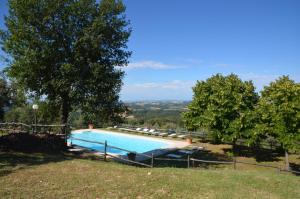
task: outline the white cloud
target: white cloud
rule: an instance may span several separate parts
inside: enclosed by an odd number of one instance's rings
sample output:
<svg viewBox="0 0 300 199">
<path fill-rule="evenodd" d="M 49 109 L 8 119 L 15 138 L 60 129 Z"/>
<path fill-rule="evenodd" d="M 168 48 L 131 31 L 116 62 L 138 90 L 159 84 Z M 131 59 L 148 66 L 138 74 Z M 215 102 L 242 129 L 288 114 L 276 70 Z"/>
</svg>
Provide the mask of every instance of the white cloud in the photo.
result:
<svg viewBox="0 0 300 199">
<path fill-rule="evenodd" d="M 127 69 L 141 69 L 146 68 L 160 70 L 166 69 L 183 68 L 180 66 L 178 66 L 164 63 L 156 61 L 150 60 L 142 60 L 144 61 L 132 62 L 128 64 L 128 65 L 124 67 L 125 71 Z"/>
<path fill-rule="evenodd" d="M 191 99 L 192 95 L 192 88 L 195 84 L 195 82 L 194 81 L 190 81 L 172 80 L 174 81 L 163 82 L 157 83 L 159 82 L 153 82 L 134 84 L 125 84 L 123 88 L 121 93 L 122 99 L 127 100 L 143 100 L 147 99 L 156 100 L 165 100 L 170 99 L 187 100 Z"/>
<path fill-rule="evenodd" d="M 173 81 L 158 83 L 151 82 L 149 83 L 136 84 L 130 85 L 137 88 L 157 88 L 170 89 L 174 89 L 187 88 L 185 87 L 193 85 L 194 82 L 189 81 L 173 80 Z"/>
<path fill-rule="evenodd" d="M 151 82 L 141 83 L 125 84 L 122 89 L 121 96 L 122 100 L 191 100 L 193 95 L 192 88 L 196 84 L 196 80 L 187 81 L 179 80 L 172 80 L 174 81 L 158 82 Z M 262 90 L 264 86 L 267 86 L 272 81 L 276 80 L 281 75 L 273 74 L 264 74 L 251 72 L 249 73 L 236 73 L 240 78 L 244 80 L 252 80 L 258 91 Z M 298 82 L 300 81 L 300 78 L 295 75 L 291 75 L 291 78 Z M 198 80 L 204 80 L 208 77 L 203 77 Z"/>
<path fill-rule="evenodd" d="M 230 64 L 220 63 L 219 64 L 215 64 L 215 66 L 220 67 L 227 67 L 232 66 Z"/>
</svg>

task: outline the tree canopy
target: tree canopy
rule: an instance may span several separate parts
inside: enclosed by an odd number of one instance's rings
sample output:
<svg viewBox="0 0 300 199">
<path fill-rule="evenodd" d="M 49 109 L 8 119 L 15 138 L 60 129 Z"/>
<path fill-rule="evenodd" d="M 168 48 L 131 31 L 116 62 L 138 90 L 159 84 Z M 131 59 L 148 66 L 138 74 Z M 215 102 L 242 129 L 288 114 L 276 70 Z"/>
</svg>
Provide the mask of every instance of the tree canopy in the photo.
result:
<svg viewBox="0 0 300 199">
<path fill-rule="evenodd" d="M 117 67 L 126 65 L 131 53 L 127 49 L 127 42 L 131 32 L 128 21 L 124 15 L 125 7 L 121 1 L 109 0 L 101 0 L 99 4 L 94 0 L 8 0 L 9 14 L 6 18 L 7 31 L 1 31 L 1 42 L 4 50 L 10 57 L 10 62 L 8 70 L 8 75 L 27 90 L 37 96 L 41 96 L 61 107 L 62 122 L 66 124 L 70 110 L 75 107 L 80 108 L 87 115 L 92 113 L 106 117 L 118 116 L 123 106 L 119 99 L 119 93 L 122 83 L 124 72 Z"/>
<path fill-rule="evenodd" d="M 297 150 L 300 146 L 299 141 L 300 143 L 300 84 L 293 81 L 286 76 L 283 76 L 275 81 L 270 83 L 270 85 L 265 87 L 261 93 L 261 97 L 259 101 L 258 106 L 256 111 L 259 119 L 256 125 L 253 135 L 255 139 L 261 139 L 270 136 L 276 138 L 282 145 L 283 149 L 287 150 Z"/>
<path fill-rule="evenodd" d="M 246 134 L 251 128 L 252 123 L 248 121 L 258 99 L 258 96 L 251 81 L 243 81 L 233 74 L 226 76 L 218 74 L 204 81 L 198 81 L 193 89 L 194 93 L 192 102 L 188 105 L 188 111 L 183 114 L 183 117 L 186 125 L 189 130 L 195 130 L 205 128 L 212 132 L 215 140 L 222 140 L 234 143 L 239 138 Z"/>
</svg>

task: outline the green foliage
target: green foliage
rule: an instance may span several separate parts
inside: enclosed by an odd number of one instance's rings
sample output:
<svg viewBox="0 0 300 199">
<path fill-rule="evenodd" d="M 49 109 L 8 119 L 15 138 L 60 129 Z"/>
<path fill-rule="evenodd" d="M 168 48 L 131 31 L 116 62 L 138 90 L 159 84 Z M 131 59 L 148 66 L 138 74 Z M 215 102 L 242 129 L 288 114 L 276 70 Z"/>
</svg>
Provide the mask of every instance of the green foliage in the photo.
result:
<svg viewBox="0 0 300 199">
<path fill-rule="evenodd" d="M 10 105 L 10 106 L 19 107 L 24 106 L 27 102 L 28 96 L 26 96 L 25 91 L 25 89 L 18 84 L 17 83 L 14 79 L 10 79 L 9 86 Z"/>
<path fill-rule="evenodd" d="M 39 107 L 36 113 L 37 115 L 37 122 L 40 124 L 56 124 L 60 122 L 60 118 L 58 114 L 57 113 L 59 112 L 59 108 L 56 104 L 50 103 L 52 102 L 45 100 L 47 101 L 39 101 L 35 104 L 38 104 L 38 108 Z M 32 105 L 29 106 L 32 108 Z"/>
<path fill-rule="evenodd" d="M 79 129 L 80 128 L 86 128 L 84 119 L 82 115 L 82 112 L 79 110 L 74 110 L 70 113 L 69 122 L 69 123 L 71 126 Z"/>
<path fill-rule="evenodd" d="M 135 126 L 139 126 L 141 125 L 156 128 L 174 129 L 178 127 L 183 127 L 184 125 L 180 116 L 181 112 L 182 111 L 175 110 L 169 111 L 171 110 L 149 110 L 146 109 L 138 111 L 133 111 L 132 116 L 134 117 L 130 118 L 127 118 L 126 122 L 131 125 Z"/>
<path fill-rule="evenodd" d="M 32 104 L 25 104 L 21 106 L 14 106 L 9 109 L 5 114 L 5 121 L 10 122 L 20 122 L 28 124 L 33 124 L 34 122 L 34 116 L 36 113 L 37 117 L 37 123 L 44 124 L 51 124 L 58 123 L 59 121 L 58 108 L 46 101 L 42 101 L 37 103 L 39 107 L 37 111 L 35 113 L 32 108 Z"/>
<path fill-rule="evenodd" d="M 124 15 L 125 7 L 121 1 L 109 0 L 102 0 L 99 4 L 94 0 L 8 0 L 9 14 L 6 18 L 7 31 L 1 31 L 1 41 L 4 51 L 11 56 L 11 62 L 8 71 L 9 76 L 14 78 L 19 85 L 37 96 L 42 96 L 60 108 L 63 123 L 67 122 L 69 112 L 74 108 L 81 108 L 87 114 L 96 114 L 96 118 L 115 118 L 116 112 L 123 111 L 118 95 L 122 84 L 123 71 L 116 67 L 127 65 L 130 52 L 126 51 L 127 43 L 131 30 L 127 27 L 128 23 Z"/>
<path fill-rule="evenodd" d="M 5 111 L 4 109 L 8 107 L 9 105 L 10 99 L 9 92 L 10 94 L 9 86 L 3 74 L 0 74 L 0 121 L 3 120 L 4 115 Z"/>
<path fill-rule="evenodd" d="M 262 95 L 259 101 L 256 113 L 259 119 L 256 125 L 253 135 L 253 140 L 259 140 L 263 139 L 267 137 L 273 137 L 277 139 L 285 150 L 290 150 L 290 151 L 299 149 L 300 135 L 300 84 L 293 81 L 286 76 L 283 76 L 274 82 L 271 82 L 269 86 L 265 87 L 261 93 Z"/>
<path fill-rule="evenodd" d="M 258 99 L 258 94 L 253 90 L 255 89 L 251 81 L 243 81 L 233 74 L 226 76 L 218 75 L 213 76 L 205 81 L 198 81 L 196 85 L 193 89 L 194 93 L 193 101 L 188 106 L 189 111 L 183 113 L 183 118 L 188 129 L 189 130 L 195 130 L 205 128 L 213 134 L 215 141 L 222 140 L 235 143 L 238 138 L 246 137 L 252 127 L 252 111 Z"/>
<path fill-rule="evenodd" d="M 5 121 L 10 122 L 20 122 L 28 124 L 30 124 L 34 123 L 34 113 L 32 107 L 29 105 L 25 105 L 23 106 L 15 107 L 11 108 L 7 113 L 6 111 L 5 117 Z"/>
</svg>

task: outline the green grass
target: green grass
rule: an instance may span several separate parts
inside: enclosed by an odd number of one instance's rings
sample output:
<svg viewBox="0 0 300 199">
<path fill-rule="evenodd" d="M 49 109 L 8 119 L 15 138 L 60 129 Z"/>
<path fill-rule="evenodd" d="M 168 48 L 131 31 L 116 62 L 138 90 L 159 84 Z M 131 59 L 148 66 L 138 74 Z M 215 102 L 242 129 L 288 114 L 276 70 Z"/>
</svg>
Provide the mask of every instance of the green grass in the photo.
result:
<svg viewBox="0 0 300 199">
<path fill-rule="evenodd" d="M 13 153 L 3 152 L 0 156 L 0 198 L 300 198 L 300 177 L 289 174 L 282 174 L 270 171 L 219 169 L 214 170 L 200 169 L 158 168 L 151 169 L 134 167 L 111 162 L 104 162 L 100 160 L 80 159 L 73 156 L 36 154 Z"/>
</svg>

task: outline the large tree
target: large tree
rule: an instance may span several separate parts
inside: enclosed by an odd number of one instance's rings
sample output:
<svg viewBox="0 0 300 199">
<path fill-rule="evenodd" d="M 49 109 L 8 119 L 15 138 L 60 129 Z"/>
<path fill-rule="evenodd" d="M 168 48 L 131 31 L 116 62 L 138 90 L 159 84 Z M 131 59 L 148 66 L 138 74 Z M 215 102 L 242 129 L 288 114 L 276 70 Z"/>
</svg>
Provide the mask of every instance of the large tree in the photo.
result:
<svg viewBox="0 0 300 199">
<path fill-rule="evenodd" d="M 252 127 L 251 118 L 252 111 L 257 103 L 258 96 L 251 81 L 243 81 L 233 74 L 227 76 L 223 76 L 219 74 L 213 76 L 205 81 L 198 81 L 193 89 L 194 93 L 192 102 L 188 106 L 188 111 L 183 114 L 183 117 L 186 125 L 189 130 L 195 130 L 204 128 L 213 133 L 215 141 L 220 140 L 227 141 L 235 144 L 238 138 L 244 137 L 248 136 Z"/>
<path fill-rule="evenodd" d="M 258 106 L 256 111 L 259 119 L 254 129 L 253 136 L 255 140 L 259 140 L 264 138 L 268 136 L 275 138 L 281 144 L 283 148 L 286 152 L 286 166 L 289 170 L 288 155 L 288 151 L 294 151 L 300 149 L 300 84 L 296 83 L 287 76 L 283 76 L 275 81 L 270 83 L 270 85 L 265 87 L 261 93 L 261 97 L 259 101 Z"/>
<path fill-rule="evenodd" d="M 131 52 L 127 51 L 127 42 L 131 32 L 124 14 L 125 7 L 120 0 L 101 0 L 99 4 L 94 0 L 8 0 L 9 14 L 6 18 L 7 31 L 2 31 L 2 42 L 4 51 L 10 56 L 10 65 L 8 69 L 8 74 L 29 92 L 47 99 L 61 107 L 61 122 L 66 124 L 70 110 L 75 107 L 80 108 L 95 106 L 92 111 L 100 113 L 111 108 L 115 110 L 121 110 L 115 107 L 121 105 L 118 97 L 124 73 L 117 67 L 126 65 Z M 107 113 L 116 113 L 112 111 Z"/>
</svg>

